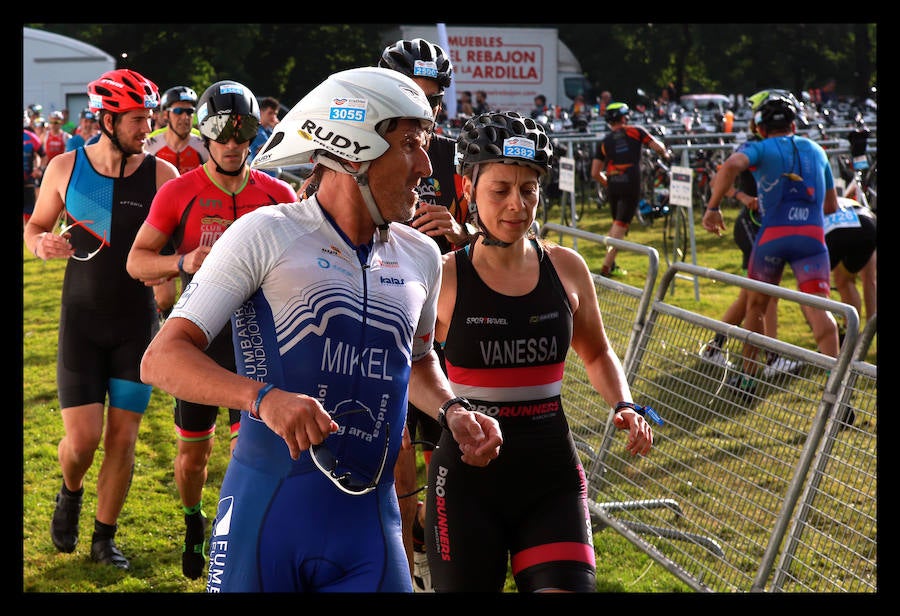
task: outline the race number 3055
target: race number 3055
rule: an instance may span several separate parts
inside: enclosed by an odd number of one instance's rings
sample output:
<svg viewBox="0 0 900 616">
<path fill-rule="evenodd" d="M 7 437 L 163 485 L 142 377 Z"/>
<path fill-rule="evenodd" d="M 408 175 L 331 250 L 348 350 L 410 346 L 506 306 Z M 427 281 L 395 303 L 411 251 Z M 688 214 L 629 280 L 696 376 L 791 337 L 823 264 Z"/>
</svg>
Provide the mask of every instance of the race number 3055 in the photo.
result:
<svg viewBox="0 0 900 616">
<path fill-rule="evenodd" d="M 364 122 L 366 117 L 367 100 L 363 99 L 336 97 L 332 101 L 329 111 L 329 119 L 357 122 Z"/>
</svg>

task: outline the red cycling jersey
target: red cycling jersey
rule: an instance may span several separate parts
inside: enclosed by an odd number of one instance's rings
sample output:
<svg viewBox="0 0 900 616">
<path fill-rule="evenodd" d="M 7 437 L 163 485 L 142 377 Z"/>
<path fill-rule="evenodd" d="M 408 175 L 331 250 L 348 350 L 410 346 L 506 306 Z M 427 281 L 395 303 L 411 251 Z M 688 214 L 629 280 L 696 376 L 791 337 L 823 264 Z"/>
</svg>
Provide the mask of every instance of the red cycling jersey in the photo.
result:
<svg viewBox="0 0 900 616">
<path fill-rule="evenodd" d="M 234 220 L 260 206 L 297 201 L 296 193 L 288 183 L 270 176 L 258 170 L 251 169 L 243 186 L 233 194 L 225 191 L 210 178 L 205 167 L 201 166 L 167 182 L 158 190 L 145 222 L 171 238 L 178 253 L 187 254 L 201 245 L 212 246 Z"/>
<path fill-rule="evenodd" d="M 63 131 L 55 134 L 51 131 L 46 131 L 43 144 L 46 155 L 46 159 L 42 162 L 44 166 L 56 156 L 66 151 L 66 143 L 71 136 L 70 134 Z"/>
<path fill-rule="evenodd" d="M 178 170 L 181 176 L 206 162 L 209 158 L 208 150 L 204 144 L 203 138 L 193 133 L 189 134 L 187 143 L 182 150 L 176 152 L 168 145 L 165 136 L 166 130 L 155 135 L 149 137 L 145 146 L 144 151 L 172 163 Z"/>
</svg>

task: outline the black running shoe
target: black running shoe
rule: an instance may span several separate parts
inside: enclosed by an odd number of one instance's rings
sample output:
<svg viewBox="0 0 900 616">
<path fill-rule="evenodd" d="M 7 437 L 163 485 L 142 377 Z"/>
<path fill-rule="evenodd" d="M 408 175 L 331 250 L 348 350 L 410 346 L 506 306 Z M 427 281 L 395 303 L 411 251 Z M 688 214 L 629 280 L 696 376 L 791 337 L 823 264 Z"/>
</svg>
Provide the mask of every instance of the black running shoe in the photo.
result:
<svg viewBox="0 0 900 616">
<path fill-rule="evenodd" d="M 206 560 L 205 556 L 208 544 L 206 538 L 206 532 L 208 524 L 208 519 L 202 510 L 198 513 L 184 516 L 186 527 L 185 538 L 182 549 L 182 570 L 185 577 L 193 580 L 202 577 Z"/>
<path fill-rule="evenodd" d="M 56 496 L 56 505 L 51 522 L 50 532 L 52 541 L 59 551 L 69 553 L 74 551 L 78 542 L 79 530 L 79 518 L 82 505 L 83 489 L 77 494 L 70 496 L 61 490 Z"/>
<path fill-rule="evenodd" d="M 116 545 L 113 538 L 110 537 L 96 540 L 92 543 L 91 550 L 91 558 L 94 562 L 112 565 L 119 569 L 124 570 L 130 569 L 130 564 L 128 560 Z"/>
</svg>

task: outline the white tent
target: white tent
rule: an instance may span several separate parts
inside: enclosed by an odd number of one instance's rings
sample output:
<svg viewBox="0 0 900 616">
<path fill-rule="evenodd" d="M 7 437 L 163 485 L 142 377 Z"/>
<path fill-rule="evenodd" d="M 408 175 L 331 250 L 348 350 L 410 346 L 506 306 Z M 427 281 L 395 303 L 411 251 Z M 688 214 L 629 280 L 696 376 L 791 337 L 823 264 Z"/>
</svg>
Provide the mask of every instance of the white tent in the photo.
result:
<svg viewBox="0 0 900 616">
<path fill-rule="evenodd" d="M 55 110 L 69 109 L 69 118 L 77 124 L 80 111 L 88 105 L 87 84 L 107 71 L 115 69 L 115 58 L 96 47 L 68 37 L 37 29 L 23 27 L 23 109 L 34 102 L 43 106 L 45 116 Z"/>
</svg>

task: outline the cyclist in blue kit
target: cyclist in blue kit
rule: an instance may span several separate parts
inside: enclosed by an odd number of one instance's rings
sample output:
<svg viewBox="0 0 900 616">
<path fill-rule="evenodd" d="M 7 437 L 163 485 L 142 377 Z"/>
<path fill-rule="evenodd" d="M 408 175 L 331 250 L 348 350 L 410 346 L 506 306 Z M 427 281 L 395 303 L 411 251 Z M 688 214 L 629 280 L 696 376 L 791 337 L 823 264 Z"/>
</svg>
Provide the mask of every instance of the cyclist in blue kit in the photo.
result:
<svg viewBox="0 0 900 616">
<path fill-rule="evenodd" d="M 778 90 L 764 90 L 749 97 L 755 113 L 753 119 L 762 140 L 745 142 L 723 162 L 714 180 L 712 191 L 702 222 L 704 229 L 717 234 L 725 229 L 719 204 L 739 173 L 749 168 L 757 184 L 758 210 L 762 221 L 753 245 L 748 267 L 748 278 L 776 285 L 781 282 L 785 265 L 790 263 L 800 291 L 828 298 L 830 294 L 830 269 L 828 249 L 825 240 L 825 215 L 835 212 L 838 205 L 831 168 L 825 151 L 814 141 L 794 134 L 799 110 L 794 98 Z M 837 323 L 830 312 L 802 305 L 803 312 L 811 326 L 819 351 L 832 357 L 837 357 L 839 346 Z M 748 289 L 747 307 L 743 325 L 745 329 L 764 335 L 764 317 L 773 296 Z M 737 375 L 729 385 L 750 395 L 755 389 L 757 347 L 745 343 L 743 351 L 743 375 Z"/>
<path fill-rule="evenodd" d="M 439 251 L 433 240 L 406 225 L 389 224 L 411 220 L 417 199 L 416 184 L 432 173 L 427 151 L 434 113 L 421 88 L 408 77 L 390 69 L 371 67 L 337 72 L 312 90 L 284 117 L 252 163 L 255 168 L 314 162 L 318 188 L 314 195 L 298 203 L 269 205 L 244 215 L 217 241 L 144 356 L 141 377 L 176 397 L 202 404 L 248 409 L 221 488 L 219 506 L 210 539 L 208 592 L 373 591 L 412 592 L 409 569 L 401 537 L 399 506 L 391 471 L 400 447 L 408 400 L 435 418 L 440 407 L 453 411 L 450 424 L 467 464 L 486 466 L 498 455 L 502 439 L 496 419 L 466 409 L 450 388 L 432 346 L 435 313 L 441 278 Z M 202 350 L 231 318 L 238 374 L 217 366 Z M 420 386 L 407 387 L 413 374 Z"/>
</svg>

